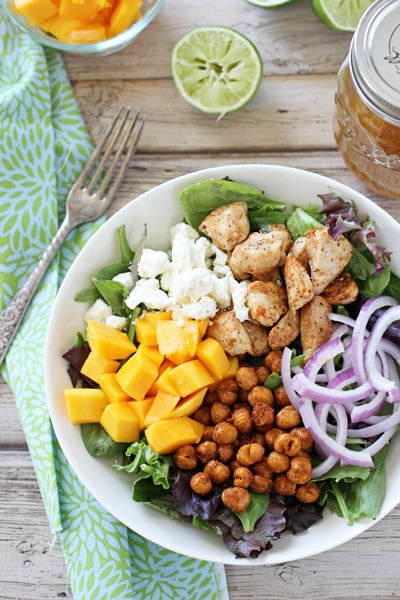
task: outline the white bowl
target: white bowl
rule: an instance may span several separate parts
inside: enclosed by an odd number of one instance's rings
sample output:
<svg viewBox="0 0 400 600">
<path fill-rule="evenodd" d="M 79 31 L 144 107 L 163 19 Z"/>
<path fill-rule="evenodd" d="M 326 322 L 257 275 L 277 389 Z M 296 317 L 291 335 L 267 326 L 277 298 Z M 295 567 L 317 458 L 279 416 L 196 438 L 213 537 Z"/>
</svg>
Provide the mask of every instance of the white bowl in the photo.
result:
<svg viewBox="0 0 400 600">
<path fill-rule="evenodd" d="M 47 336 L 45 373 L 49 411 L 57 438 L 73 470 L 96 499 L 115 517 L 137 533 L 154 542 L 173 551 L 203 560 L 238 565 L 273 565 L 308 557 L 333 548 L 357 536 L 389 513 L 400 501 L 400 463 L 395 456 L 400 454 L 400 438 L 394 441 L 387 463 L 387 489 L 381 510 L 376 520 L 364 518 L 350 527 L 342 519 L 326 510 L 322 520 L 305 532 L 294 536 L 288 532 L 274 543 L 272 550 L 262 553 L 257 559 L 238 559 L 228 550 L 218 535 L 196 529 L 189 524 L 178 522 L 142 504 L 133 502 L 131 498 L 132 475 L 115 472 L 111 466 L 114 459 L 98 459 L 90 456 L 83 445 L 79 426 L 74 426 L 69 422 L 64 400 L 63 389 L 71 386 L 62 354 L 76 341 L 76 332 L 84 328 L 83 315 L 87 306 L 74 301 L 75 294 L 87 286 L 91 278 L 102 267 L 116 260 L 116 229 L 126 223 L 129 241 L 134 248 L 142 236 L 144 223 L 148 225 L 148 246 L 158 249 L 167 249 L 169 227 L 183 219 L 179 199 L 180 192 L 189 185 L 214 178 L 218 179 L 226 177 L 257 186 L 271 198 L 298 205 L 319 204 L 318 194 L 334 190 L 355 201 L 361 215 L 367 213 L 376 222 L 379 239 L 390 250 L 395 251 L 392 257 L 392 269 L 400 274 L 400 253 L 395 252 L 400 234 L 400 225 L 378 206 L 361 194 L 338 182 L 320 175 L 282 166 L 249 164 L 218 167 L 200 171 L 179 177 L 150 190 L 128 204 L 106 222 L 87 244 L 73 264 L 64 280 L 54 305 Z"/>
</svg>

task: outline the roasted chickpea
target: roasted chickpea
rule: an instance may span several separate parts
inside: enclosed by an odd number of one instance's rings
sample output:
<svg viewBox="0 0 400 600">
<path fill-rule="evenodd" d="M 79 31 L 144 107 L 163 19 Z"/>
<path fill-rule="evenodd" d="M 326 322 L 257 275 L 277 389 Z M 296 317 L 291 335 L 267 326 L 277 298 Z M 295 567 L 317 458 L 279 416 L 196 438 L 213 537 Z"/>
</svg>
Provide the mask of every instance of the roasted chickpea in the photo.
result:
<svg viewBox="0 0 400 600">
<path fill-rule="evenodd" d="M 253 424 L 250 412 L 248 408 L 244 407 L 239 407 L 234 410 L 231 416 L 231 422 L 237 429 L 241 434 L 250 432 L 252 428 Z"/>
<path fill-rule="evenodd" d="M 262 402 L 257 402 L 254 406 L 251 414 L 254 425 L 257 429 L 261 429 L 269 426 L 273 424 L 275 419 L 275 415 L 274 410 L 271 406 Z"/>
<path fill-rule="evenodd" d="M 242 466 L 236 468 L 233 473 L 233 485 L 236 487 L 248 488 L 252 483 L 254 478 L 252 472 L 246 467 Z"/>
<path fill-rule="evenodd" d="M 263 385 L 269 376 L 271 372 L 269 368 L 265 365 L 259 365 L 255 367 L 255 368 L 257 375 L 259 385 Z"/>
<path fill-rule="evenodd" d="M 261 444 L 255 443 L 249 443 L 241 446 L 238 450 L 236 456 L 237 459 L 242 465 L 247 466 L 260 462 L 264 456 L 265 449 Z"/>
<path fill-rule="evenodd" d="M 220 460 L 224 463 L 229 463 L 233 458 L 235 454 L 235 452 L 234 448 L 232 444 L 221 444 L 219 445 L 218 446 L 218 455 Z"/>
<path fill-rule="evenodd" d="M 276 494 L 283 495 L 294 495 L 296 491 L 296 484 L 292 482 L 287 478 L 286 474 L 278 474 L 274 477 L 273 484 L 273 490 Z"/>
<path fill-rule="evenodd" d="M 291 459 L 290 463 L 290 467 L 286 474 L 289 480 L 297 484 L 303 484 L 307 483 L 310 479 L 312 475 L 312 468 L 311 459 L 307 456 L 296 456 Z"/>
<path fill-rule="evenodd" d="M 184 470 L 192 470 L 196 468 L 197 464 L 197 458 L 196 449 L 191 445 L 184 445 L 175 452 L 173 456 L 174 461 L 178 468 Z"/>
<path fill-rule="evenodd" d="M 217 459 L 218 451 L 217 445 L 213 440 L 208 440 L 202 442 L 197 445 L 196 449 L 196 453 L 201 463 L 205 464 L 211 460 Z"/>
<path fill-rule="evenodd" d="M 200 495 L 204 495 L 208 493 L 212 490 L 212 482 L 210 478 L 206 473 L 202 472 L 198 472 L 191 477 L 190 482 L 190 486 L 192 490 L 196 493 Z"/>
<path fill-rule="evenodd" d="M 216 424 L 220 422 L 228 419 L 231 415 L 231 408 L 226 404 L 221 403 L 223 402 L 215 401 L 210 407 L 210 414 L 212 423 Z"/>
<path fill-rule="evenodd" d="M 203 406 L 211 406 L 213 402 L 218 401 L 218 396 L 216 390 L 212 389 L 214 390 L 208 390 L 203 400 Z"/>
<path fill-rule="evenodd" d="M 254 475 L 253 481 L 250 487 L 251 491 L 258 493 L 270 493 L 273 488 L 273 479 L 264 477 L 260 475 Z"/>
<path fill-rule="evenodd" d="M 211 460 L 206 464 L 204 468 L 204 472 L 209 476 L 212 482 L 216 484 L 220 484 L 228 480 L 231 474 L 230 468 L 225 464 L 217 460 Z"/>
<path fill-rule="evenodd" d="M 301 424 L 301 417 L 297 410 L 291 405 L 289 406 L 285 406 L 278 411 L 275 418 L 276 424 L 279 428 L 284 429 L 291 429 Z"/>
<path fill-rule="evenodd" d="M 208 441 L 212 440 L 212 436 L 214 427 L 213 425 L 208 425 L 207 427 L 206 425 L 202 435 L 202 441 Z"/>
<path fill-rule="evenodd" d="M 203 406 L 203 405 L 195 411 L 192 416 L 192 418 L 206 426 L 211 424 L 211 415 L 210 408 L 207 406 Z"/>
<path fill-rule="evenodd" d="M 223 490 L 221 497 L 223 504 L 228 508 L 236 512 L 240 513 L 245 511 L 248 507 L 251 501 L 251 497 L 247 490 L 243 488 L 237 487 L 230 487 Z"/>
<path fill-rule="evenodd" d="M 314 443 L 313 437 L 312 436 L 305 427 L 301 426 L 297 427 L 291 429 L 291 434 L 295 435 L 299 438 L 301 445 L 302 450 L 309 452 L 312 450 Z"/>
<path fill-rule="evenodd" d="M 274 402 L 274 396 L 272 392 L 269 388 L 263 386 L 257 385 L 249 391 L 248 398 L 248 403 L 254 407 L 258 403 L 264 403 L 273 408 Z"/>
<path fill-rule="evenodd" d="M 257 373 L 254 367 L 246 366 L 241 366 L 236 373 L 236 380 L 241 388 L 247 391 L 251 390 L 258 384 L 258 380 Z"/>
<path fill-rule="evenodd" d="M 271 350 L 266 356 L 264 362 L 267 367 L 273 372 L 280 373 L 281 371 L 282 350 Z"/>
<path fill-rule="evenodd" d="M 231 472 L 234 472 L 236 468 L 242 467 L 243 465 L 238 461 L 236 457 L 229 462 L 229 466 L 231 470 Z"/>
<path fill-rule="evenodd" d="M 239 387 L 238 382 L 234 379 L 226 379 L 218 384 L 217 388 L 215 390 L 219 401 L 224 404 L 231 405 L 235 403 L 237 399 Z"/>
<path fill-rule="evenodd" d="M 238 436 L 238 431 L 234 425 L 225 421 L 216 424 L 213 431 L 213 440 L 218 444 L 231 444 L 235 442 Z"/>
<path fill-rule="evenodd" d="M 286 390 L 282 384 L 281 383 L 274 391 L 274 395 L 276 403 L 280 406 L 287 406 L 291 404 L 290 400 L 286 391 Z"/>
<path fill-rule="evenodd" d="M 272 479 L 273 475 L 273 471 L 269 465 L 268 466 L 267 460 L 265 457 L 263 460 L 259 462 L 254 464 L 252 467 L 253 474 L 262 476 L 263 477 L 267 479 Z"/>
<path fill-rule="evenodd" d="M 320 490 L 317 484 L 313 483 L 314 482 L 310 482 L 303 485 L 299 485 L 296 490 L 296 498 L 301 502 L 305 504 L 310 503 L 317 501 L 320 495 Z"/>
<path fill-rule="evenodd" d="M 280 452 L 272 451 L 267 457 L 267 463 L 274 473 L 282 473 L 288 470 L 290 466 L 290 458 L 286 455 Z"/>
<path fill-rule="evenodd" d="M 256 443 L 262 445 L 260 446 L 265 446 L 265 440 L 264 433 L 254 431 L 249 434 L 240 436 L 240 443 L 241 445 L 251 443 Z"/>
<path fill-rule="evenodd" d="M 239 388 L 238 397 L 239 401 L 245 404 L 246 406 L 248 403 L 248 397 L 249 391 L 242 389 L 244 388 Z"/>
<path fill-rule="evenodd" d="M 270 429 L 265 433 L 265 441 L 269 448 L 274 448 L 274 444 L 277 437 L 283 433 L 283 430 L 276 427 L 274 427 Z"/>
<path fill-rule="evenodd" d="M 288 433 L 283 433 L 277 436 L 274 443 L 274 450 L 281 453 L 285 454 L 289 457 L 293 457 L 299 454 L 301 450 L 301 442 L 299 438 L 291 432 L 286 432 Z"/>
</svg>

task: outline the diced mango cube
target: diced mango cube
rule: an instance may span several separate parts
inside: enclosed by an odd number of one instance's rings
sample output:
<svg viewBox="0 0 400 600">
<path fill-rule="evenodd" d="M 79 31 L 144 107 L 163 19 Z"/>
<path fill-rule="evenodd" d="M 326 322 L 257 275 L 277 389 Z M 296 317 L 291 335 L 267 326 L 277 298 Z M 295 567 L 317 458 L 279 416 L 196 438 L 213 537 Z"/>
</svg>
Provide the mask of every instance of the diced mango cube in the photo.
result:
<svg viewBox="0 0 400 600">
<path fill-rule="evenodd" d="M 136 339 L 139 344 L 145 344 L 149 346 L 157 346 L 157 340 L 156 325 L 149 320 L 148 320 L 143 316 L 136 320 L 135 327 L 135 333 Z"/>
<path fill-rule="evenodd" d="M 161 390 L 172 395 L 180 395 L 178 391 L 170 377 L 170 373 L 175 366 L 171 363 L 174 366 L 169 366 L 165 369 L 163 371 L 156 380 L 153 385 L 153 389 L 155 389 L 156 393 Z"/>
<path fill-rule="evenodd" d="M 116 378 L 116 373 L 102 373 L 99 378 L 99 383 L 100 387 L 104 392 L 106 396 L 109 403 L 127 401 L 131 400 L 131 397 L 125 392 L 121 388 Z"/>
<path fill-rule="evenodd" d="M 175 367 L 174 363 L 173 363 L 167 359 L 164 359 L 160 366 L 159 366 L 157 379 L 154 382 L 148 392 L 148 395 L 153 396 L 151 395 L 155 396 L 158 390 L 160 389 L 157 384 L 158 380 L 163 373 L 168 369 Z M 176 390 L 172 393 L 177 394 Z M 163 390 L 168 392 L 169 390 Z"/>
<path fill-rule="evenodd" d="M 183 417 L 160 420 L 153 423 L 145 429 L 145 435 L 148 443 L 152 450 L 160 454 L 172 453 L 184 444 L 196 444 L 201 440 L 205 427 L 204 425 L 189 417 L 183 416 Z"/>
<path fill-rule="evenodd" d="M 215 382 L 215 379 L 199 359 L 195 359 L 181 364 L 172 369 L 168 374 L 168 376 L 181 397 L 184 397 L 210 385 Z"/>
<path fill-rule="evenodd" d="M 170 320 L 168 321 L 159 321 L 157 325 L 157 342 L 161 353 L 176 364 L 180 364 L 194 358 L 198 344 L 201 339 L 201 329 L 198 322 L 194 320 L 186 320 L 182 323 L 177 321 Z"/>
<path fill-rule="evenodd" d="M 156 379 L 158 374 L 158 368 L 154 363 L 140 353 L 138 351 L 126 361 L 119 370 L 116 375 L 117 380 L 122 389 L 130 396 L 136 400 L 143 400 L 147 394 L 151 386 Z"/>
<path fill-rule="evenodd" d="M 65 397 L 69 419 L 74 424 L 93 423 L 100 422 L 101 416 L 108 403 L 105 394 L 101 389 L 95 388 L 69 388 L 65 390 Z"/>
<path fill-rule="evenodd" d="M 140 9 L 143 3 L 143 0 L 118 0 L 118 2 L 111 17 L 109 30 L 111 35 L 117 35 L 126 29 L 136 20 L 140 17 Z"/>
<path fill-rule="evenodd" d="M 57 15 L 58 9 L 56 4 L 50 0 L 15 0 L 15 6 L 18 11 L 28 19 L 37 24 L 39 24 L 43 21 Z"/>
<path fill-rule="evenodd" d="M 239 361 L 237 356 L 232 356 L 234 357 L 229 357 L 229 367 L 227 371 L 224 375 L 224 379 L 233 378 L 234 378 L 239 368 Z"/>
<path fill-rule="evenodd" d="M 62 18 L 74 20 L 79 20 L 86 21 L 94 19 L 96 17 L 99 10 L 99 7 L 96 0 L 82 0 L 78 2 L 75 0 L 60 0 L 59 10 L 59 14 Z"/>
<path fill-rule="evenodd" d="M 101 357 L 113 360 L 118 359 L 126 359 L 136 351 L 136 347 L 125 332 L 120 331 L 108 325 L 91 320 L 87 322 L 87 339 L 91 350 Z"/>
<path fill-rule="evenodd" d="M 229 368 L 230 364 L 228 357 L 221 345 L 215 338 L 206 338 L 199 343 L 196 351 L 196 355 L 206 367 L 214 377 L 220 380 L 222 379 Z"/>
<path fill-rule="evenodd" d="M 205 388 L 193 393 L 180 400 L 172 412 L 169 416 L 169 418 L 175 418 L 185 416 L 189 416 L 193 414 L 202 404 L 206 393 L 208 388 Z"/>
<path fill-rule="evenodd" d="M 172 318 L 172 311 L 150 311 L 144 313 L 143 318 L 150 322 L 152 324 L 156 327 L 159 320 L 171 320 Z"/>
<path fill-rule="evenodd" d="M 119 442 L 130 443 L 138 440 L 140 432 L 139 420 L 137 416 L 130 407 L 128 402 L 120 402 L 106 405 L 101 417 L 100 422 L 106 431 L 115 442 Z"/>
<path fill-rule="evenodd" d="M 87 357 L 81 369 L 81 373 L 85 376 L 89 378 L 93 381 L 99 384 L 100 380 L 100 376 L 104 373 L 112 373 L 116 372 L 120 365 L 119 361 L 107 359 L 99 356 L 92 351 L 91 351 Z"/>
<path fill-rule="evenodd" d="M 141 432 L 145 427 L 145 418 L 153 402 L 154 398 L 155 397 L 149 396 L 142 400 L 137 400 L 129 401 L 128 403 L 131 409 L 136 415 L 138 417 L 139 425 Z"/>
<path fill-rule="evenodd" d="M 159 391 L 156 395 L 150 408 L 145 418 L 145 422 L 144 423 L 146 427 L 152 423 L 161 419 L 168 418 L 180 400 L 180 396 L 169 394 L 163 391 Z"/>
<path fill-rule="evenodd" d="M 144 344 L 140 344 L 138 348 L 137 353 L 144 358 L 154 363 L 158 369 L 164 360 L 164 356 L 159 352 L 158 346 L 148 346 Z"/>
</svg>

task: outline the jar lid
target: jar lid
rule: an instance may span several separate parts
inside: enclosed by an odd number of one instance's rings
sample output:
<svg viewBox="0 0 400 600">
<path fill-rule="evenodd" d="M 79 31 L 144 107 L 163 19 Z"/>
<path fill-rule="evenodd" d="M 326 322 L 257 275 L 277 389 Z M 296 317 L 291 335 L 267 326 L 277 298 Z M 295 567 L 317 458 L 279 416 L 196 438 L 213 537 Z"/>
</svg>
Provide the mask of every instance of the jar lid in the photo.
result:
<svg viewBox="0 0 400 600">
<path fill-rule="evenodd" d="M 359 22 L 351 43 L 350 54 L 350 64 L 354 82 L 372 110 L 385 119 L 396 125 L 400 124 L 400 0 L 376 0 L 365 12 Z"/>
</svg>

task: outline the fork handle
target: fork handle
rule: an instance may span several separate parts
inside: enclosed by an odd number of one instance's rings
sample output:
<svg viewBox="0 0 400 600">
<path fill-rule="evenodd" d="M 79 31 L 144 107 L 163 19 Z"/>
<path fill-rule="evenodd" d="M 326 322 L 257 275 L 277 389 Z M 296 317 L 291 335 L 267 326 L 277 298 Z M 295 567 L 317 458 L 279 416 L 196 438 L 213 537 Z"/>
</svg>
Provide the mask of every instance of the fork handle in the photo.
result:
<svg viewBox="0 0 400 600">
<path fill-rule="evenodd" d="M 66 217 L 53 239 L 44 253 L 36 267 L 23 286 L 17 293 L 0 315 L 0 365 L 1 365 L 15 335 L 32 298 L 40 282 L 57 252 L 72 228 L 70 223 Z"/>
</svg>

